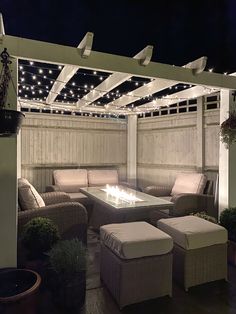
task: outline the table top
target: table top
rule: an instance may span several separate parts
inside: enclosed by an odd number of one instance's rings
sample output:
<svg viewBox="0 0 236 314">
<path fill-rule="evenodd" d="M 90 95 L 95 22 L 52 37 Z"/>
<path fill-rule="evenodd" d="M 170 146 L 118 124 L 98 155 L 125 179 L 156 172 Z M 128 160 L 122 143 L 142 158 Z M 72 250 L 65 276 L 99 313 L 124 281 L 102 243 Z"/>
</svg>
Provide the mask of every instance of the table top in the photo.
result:
<svg viewBox="0 0 236 314">
<path fill-rule="evenodd" d="M 134 208 L 148 207 L 163 208 L 173 208 L 173 203 L 160 198 L 137 191 L 124 186 L 117 186 L 123 191 L 129 194 L 132 194 L 134 200 L 130 201 L 120 198 L 113 196 L 106 191 L 106 186 L 101 186 L 97 187 L 92 187 L 80 188 L 80 191 L 90 198 L 101 203 L 112 207 L 113 208 L 121 209 Z"/>
</svg>

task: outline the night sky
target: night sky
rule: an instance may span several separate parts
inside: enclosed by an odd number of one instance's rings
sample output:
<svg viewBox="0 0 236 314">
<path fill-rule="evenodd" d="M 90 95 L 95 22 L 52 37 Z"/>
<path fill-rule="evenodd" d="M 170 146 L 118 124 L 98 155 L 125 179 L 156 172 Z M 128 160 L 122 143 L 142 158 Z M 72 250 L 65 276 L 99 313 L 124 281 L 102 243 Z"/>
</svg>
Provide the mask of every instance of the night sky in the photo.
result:
<svg viewBox="0 0 236 314">
<path fill-rule="evenodd" d="M 122 0 L 118 1 L 108 0 L 77 0 L 69 1 L 53 0 L 47 1 L 21 0 L 0 0 L 0 10 L 3 14 L 6 34 L 72 46 L 77 46 L 88 30 L 94 33 L 94 39 L 93 50 L 127 56 L 131 57 L 148 45 L 154 45 L 153 61 L 178 65 L 182 65 L 204 55 L 208 56 L 207 68 L 214 68 L 214 72 L 236 72 L 236 0 L 230 0 L 151 0 Z"/>
</svg>

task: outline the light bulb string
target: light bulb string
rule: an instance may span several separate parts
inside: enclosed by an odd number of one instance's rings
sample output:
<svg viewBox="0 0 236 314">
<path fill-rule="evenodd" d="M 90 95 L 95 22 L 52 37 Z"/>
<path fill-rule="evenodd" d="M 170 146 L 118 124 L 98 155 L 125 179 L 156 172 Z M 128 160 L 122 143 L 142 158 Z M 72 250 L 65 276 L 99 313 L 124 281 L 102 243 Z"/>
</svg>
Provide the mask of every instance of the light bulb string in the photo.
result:
<svg viewBox="0 0 236 314">
<path fill-rule="evenodd" d="M 160 96 L 162 97 L 156 97 L 146 96 L 142 98 L 144 99 L 147 98 L 147 102 L 141 105 L 144 105 L 152 101 L 163 100 L 176 100 L 176 103 L 189 99 L 185 97 L 177 97 L 179 98 L 173 97 L 166 97 Z M 24 86 L 30 87 L 33 87 L 33 89 L 31 88 L 31 92 L 35 90 L 39 91 L 42 90 L 43 92 L 47 92 L 49 94 L 49 90 L 43 87 L 48 85 L 34 85 L 26 83 L 24 83 Z M 50 93 L 56 94 L 58 96 L 64 97 L 64 99 L 68 99 L 75 100 L 75 98 L 77 98 L 85 102 L 85 103 L 90 101 L 83 100 L 82 98 L 78 98 L 78 96 L 72 97 L 74 96 L 69 95 L 63 96 L 63 93 L 59 93 L 52 91 L 50 91 Z M 98 102 L 95 101 L 90 104 L 98 105 L 99 100 Z M 136 100 L 136 101 L 140 100 L 140 98 Z M 108 104 L 104 103 L 104 106 Z M 20 96 L 19 94 L 18 92 L 18 96 Z"/>
<path fill-rule="evenodd" d="M 143 100 L 147 99 L 150 101 L 154 101 L 160 99 L 165 99 L 169 100 L 176 99 L 176 101 L 180 101 L 186 99 L 186 98 L 177 97 L 161 96 L 152 96 L 150 95 L 146 96 L 134 95 L 130 95 L 128 94 L 133 92 L 131 91 L 132 92 L 124 93 L 119 93 L 119 96 L 113 98 L 113 101 L 124 96 L 132 97 L 134 98 L 134 102 L 143 99 Z M 31 86 L 29 87 L 33 86 L 35 89 L 42 90 L 45 92 L 49 93 L 49 92 L 58 96 L 63 96 L 63 92 L 57 92 L 43 88 L 43 86 L 48 86 L 47 84 L 39 85 L 34 85 L 26 83 L 24 83 L 24 85 Z M 107 98 L 106 94 L 105 93 L 109 94 L 109 92 L 100 90 L 94 88 L 91 90 L 94 90 L 100 93 L 104 93 L 105 94 L 98 98 Z M 79 88 L 82 90 L 86 90 L 90 89 L 83 86 L 77 85 L 70 85 L 75 88 Z M 86 95 L 83 95 L 81 99 L 81 97 L 76 97 L 79 99 L 86 103 L 90 103 L 90 101 L 86 101 L 86 100 L 82 98 Z M 64 92 L 70 93 L 70 87 L 65 87 L 63 88 L 67 90 Z M 56 82 L 65 83 L 65 82 L 58 80 L 54 80 L 54 82 Z M 67 97 L 74 99 L 75 97 L 71 97 L 67 95 L 63 97 Z M 117 94 L 115 93 L 114 92 L 115 95 L 111 95 L 108 99 Z M 74 92 L 73 90 L 73 94 L 76 94 L 75 90 Z M 23 83 L 20 83 L 20 85 L 23 85 Z"/>
</svg>

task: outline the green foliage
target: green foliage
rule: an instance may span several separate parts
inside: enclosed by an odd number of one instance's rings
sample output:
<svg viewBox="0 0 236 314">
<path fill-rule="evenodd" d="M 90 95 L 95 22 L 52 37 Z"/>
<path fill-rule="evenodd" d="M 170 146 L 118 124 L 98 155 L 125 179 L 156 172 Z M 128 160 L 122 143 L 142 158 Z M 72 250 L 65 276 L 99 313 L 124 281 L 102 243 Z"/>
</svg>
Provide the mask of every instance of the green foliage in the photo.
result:
<svg viewBox="0 0 236 314">
<path fill-rule="evenodd" d="M 63 276 L 63 278 L 72 277 L 78 273 L 86 269 L 86 258 L 87 256 L 86 249 L 82 243 L 82 242 L 75 238 L 71 240 L 66 240 L 58 242 L 48 253 L 51 266 L 54 271 L 58 274 Z"/>
<path fill-rule="evenodd" d="M 217 223 L 217 221 L 214 217 L 207 215 L 208 214 L 204 211 L 196 213 L 194 213 L 190 214 L 201 218 L 202 218 L 213 223 Z"/>
<path fill-rule="evenodd" d="M 37 217 L 32 219 L 27 223 L 25 224 L 22 235 L 22 242 L 25 247 L 29 250 L 32 257 L 40 256 L 43 253 L 49 250 L 60 238 L 57 226 L 50 219 L 41 217 Z"/>
<path fill-rule="evenodd" d="M 234 208 L 228 208 L 223 211 L 220 216 L 220 224 L 228 230 L 228 238 L 233 241 L 236 242 L 236 207 L 232 207 Z"/>
<path fill-rule="evenodd" d="M 221 140 L 225 145 L 227 149 L 228 149 L 230 145 L 234 142 L 236 142 L 236 111 L 233 111 L 229 113 L 229 118 L 227 119 L 221 124 L 220 129 Z"/>
</svg>

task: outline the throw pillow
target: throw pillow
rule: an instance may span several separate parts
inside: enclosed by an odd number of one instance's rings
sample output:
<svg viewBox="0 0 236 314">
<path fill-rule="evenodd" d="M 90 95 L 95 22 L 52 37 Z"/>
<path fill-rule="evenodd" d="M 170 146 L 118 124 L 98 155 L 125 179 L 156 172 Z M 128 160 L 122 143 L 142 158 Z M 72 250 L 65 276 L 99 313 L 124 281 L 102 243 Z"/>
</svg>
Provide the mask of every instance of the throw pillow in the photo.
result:
<svg viewBox="0 0 236 314">
<path fill-rule="evenodd" d="M 22 210 L 29 210 L 45 206 L 44 200 L 42 198 L 36 190 L 28 181 L 28 180 L 21 178 L 22 179 L 18 179 L 18 194 L 20 206 Z"/>
</svg>

